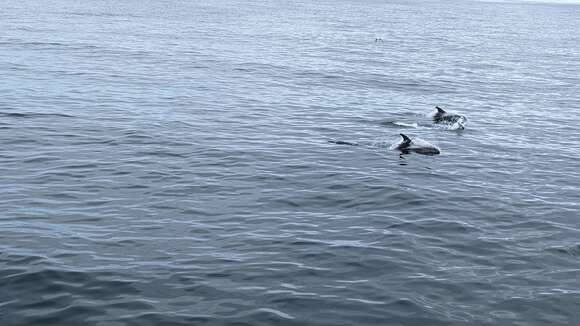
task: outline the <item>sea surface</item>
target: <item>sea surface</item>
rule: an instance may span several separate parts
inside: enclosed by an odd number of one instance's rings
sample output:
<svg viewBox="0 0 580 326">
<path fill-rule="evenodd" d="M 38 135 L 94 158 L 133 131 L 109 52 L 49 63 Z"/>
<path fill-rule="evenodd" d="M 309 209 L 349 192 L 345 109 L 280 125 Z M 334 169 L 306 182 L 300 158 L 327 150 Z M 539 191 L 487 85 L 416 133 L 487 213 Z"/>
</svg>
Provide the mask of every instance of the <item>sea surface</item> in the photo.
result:
<svg viewBox="0 0 580 326">
<path fill-rule="evenodd" d="M 567 4 L 468 1 L 312 0 L 195 1 L 175 0 L 78 1 L 70 0 L 1 0 L 0 11 L 0 325 L 238 325 L 390 325 L 415 326 L 482 325 L 580 325 L 580 6 Z M 402 154 L 388 147 L 399 140 L 399 132 L 425 140 L 441 148 L 441 155 Z M 427 116 L 436 105 L 469 117 L 465 131 L 431 127 Z M 335 145 L 330 139 L 366 144 L 359 146 Z"/>
</svg>

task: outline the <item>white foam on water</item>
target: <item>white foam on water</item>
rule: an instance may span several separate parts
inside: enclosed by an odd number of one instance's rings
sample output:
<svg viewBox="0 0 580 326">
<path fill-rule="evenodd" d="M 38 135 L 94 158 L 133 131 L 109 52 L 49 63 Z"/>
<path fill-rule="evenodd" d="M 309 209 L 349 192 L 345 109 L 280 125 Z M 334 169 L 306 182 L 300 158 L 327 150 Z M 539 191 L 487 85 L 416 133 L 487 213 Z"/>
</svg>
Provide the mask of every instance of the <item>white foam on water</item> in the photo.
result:
<svg viewBox="0 0 580 326">
<path fill-rule="evenodd" d="M 418 128 L 419 127 L 418 123 L 410 123 L 394 121 L 393 124 L 404 127 L 414 128 Z"/>
</svg>

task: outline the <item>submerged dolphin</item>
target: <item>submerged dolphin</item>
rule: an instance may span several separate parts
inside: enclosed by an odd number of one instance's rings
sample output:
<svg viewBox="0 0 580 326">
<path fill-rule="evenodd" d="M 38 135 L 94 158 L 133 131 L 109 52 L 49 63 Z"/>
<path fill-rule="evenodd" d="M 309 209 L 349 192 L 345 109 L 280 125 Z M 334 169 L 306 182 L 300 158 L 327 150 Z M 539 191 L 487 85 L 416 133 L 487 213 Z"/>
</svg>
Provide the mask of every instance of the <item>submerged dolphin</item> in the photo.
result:
<svg viewBox="0 0 580 326">
<path fill-rule="evenodd" d="M 406 135 L 401 133 L 400 136 L 403 138 L 399 142 L 392 145 L 390 149 L 396 150 L 400 150 L 403 154 L 407 154 L 413 152 L 425 155 L 435 155 L 440 154 L 440 149 L 436 146 L 423 140 L 418 138 L 412 139 Z"/>
<path fill-rule="evenodd" d="M 455 126 L 457 127 L 452 129 L 464 129 L 468 119 L 464 116 L 459 114 L 453 113 L 448 112 L 438 106 L 434 107 L 437 111 L 432 115 L 433 121 L 436 124 L 445 124 L 451 126 Z"/>
</svg>

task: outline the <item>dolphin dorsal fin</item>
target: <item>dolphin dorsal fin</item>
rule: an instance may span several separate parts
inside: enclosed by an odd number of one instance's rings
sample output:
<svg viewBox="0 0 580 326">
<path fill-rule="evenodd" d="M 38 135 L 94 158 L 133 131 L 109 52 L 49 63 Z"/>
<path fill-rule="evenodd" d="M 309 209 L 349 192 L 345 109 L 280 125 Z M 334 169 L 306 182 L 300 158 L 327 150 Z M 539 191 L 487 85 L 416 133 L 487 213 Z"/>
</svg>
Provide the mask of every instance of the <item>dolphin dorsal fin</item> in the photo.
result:
<svg viewBox="0 0 580 326">
<path fill-rule="evenodd" d="M 441 114 L 446 113 L 446 111 L 438 106 L 434 107 L 438 110 L 436 111 Z"/>
<path fill-rule="evenodd" d="M 401 133 L 400 135 L 403 139 L 403 141 L 400 146 L 405 146 L 410 145 L 411 141 L 411 139 L 407 136 L 406 135 Z"/>
</svg>

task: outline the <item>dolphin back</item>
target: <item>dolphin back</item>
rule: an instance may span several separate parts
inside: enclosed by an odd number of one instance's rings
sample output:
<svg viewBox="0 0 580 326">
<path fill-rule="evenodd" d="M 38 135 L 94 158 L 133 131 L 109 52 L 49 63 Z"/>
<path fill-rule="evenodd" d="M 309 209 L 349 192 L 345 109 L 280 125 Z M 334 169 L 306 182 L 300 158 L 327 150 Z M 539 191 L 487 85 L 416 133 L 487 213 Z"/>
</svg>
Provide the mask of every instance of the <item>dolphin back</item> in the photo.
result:
<svg viewBox="0 0 580 326">
<path fill-rule="evenodd" d="M 436 146 L 424 140 L 417 138 L 412 139 L 404 134 L 400 134 L 402 138 L 399 142 L 393 144 L 390 148 L 392 150 L 399 150 L 405 154 L 413 152 L 425 155 L 433 155 L 440 154 L 440 149 Z"/>
</svg>

